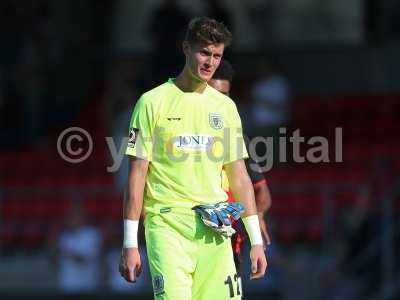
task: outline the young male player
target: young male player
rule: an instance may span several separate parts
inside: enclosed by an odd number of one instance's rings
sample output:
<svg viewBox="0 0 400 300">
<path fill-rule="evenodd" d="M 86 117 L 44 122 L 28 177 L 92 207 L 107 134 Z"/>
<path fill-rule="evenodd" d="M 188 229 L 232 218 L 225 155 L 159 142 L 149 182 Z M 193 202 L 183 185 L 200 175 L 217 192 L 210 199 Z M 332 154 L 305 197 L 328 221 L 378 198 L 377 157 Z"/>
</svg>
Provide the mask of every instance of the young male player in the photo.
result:
<svg viewBox="0 0 400 300">
<path fill-rule="evenodd" d="M 247 170 L 253 185 L 260 226 L 265 243 L 270 245 L 270 240 L 265 219 L 265 215 L 271 205 L 271 195 L 265 178 L 262 172 L 257 170 L 261 168 L 259 166 L 250 156 L 245 162 Z M 230 96 L 231 86 L 234 74 L 234 69 L 228 60 L 222 59 L 218 68 L 215 72 L 212 78 L 208 83 L 211 86 L 227 96 Z M 240 253 L 241 245 L 244 239 L 243 235 L 234 225 L 236 232 L 232 237 L 232 245 L 235 257 L 235 261 L 238 275 L 240 278 Z M 225 172 L 223 172 L 223 187 L 229 196 L 228 201 L 234 201 L 233 197 L 229 190 L 229 183 L 225 176 Z M 246 145 L 248 148 L 248 140 L 245 138 Z"/>
<path fill-rule="evenodd" d="M 231 41 L 231 34 L 223 24 L 211 19 L 203 17 L 194 19 L 189 23 L 185 39 L 182 45 L 186 60 L 184 68 L 176 79 L 170 79 L 165 83 L 143 94 L 136 105 L 131 119 L 129 143 L 126 152 L 131 157 L 126 200 L 124 204 L 124 242 L 120 264 L 120 272 L 126 280 L 134 282 L 140 271 L 141 264 L 137 241 L 137 228 L 143 204 L 146 215 L 144 223 L 146 242 L 155 299 L 181 300 L 198 299 L 240 299 L 236 273 L 229 236 L 230 228 L 226 215 L 237 216 L 236 206 L 225 206 L 226 194 L 222 189 L 221 172 L 224 167 L 233 196 L 244 206 L 243 222 L 250 237 L 252 246 L 250 253 L 252 268 L 251 278 L 263 277 L 267 265 L 252 187 L 243 159 L 247 157 L 242 135 L 240 117 L 232 100 L 207 85 L 219 64 L 225 48 Z"/>
</svg>

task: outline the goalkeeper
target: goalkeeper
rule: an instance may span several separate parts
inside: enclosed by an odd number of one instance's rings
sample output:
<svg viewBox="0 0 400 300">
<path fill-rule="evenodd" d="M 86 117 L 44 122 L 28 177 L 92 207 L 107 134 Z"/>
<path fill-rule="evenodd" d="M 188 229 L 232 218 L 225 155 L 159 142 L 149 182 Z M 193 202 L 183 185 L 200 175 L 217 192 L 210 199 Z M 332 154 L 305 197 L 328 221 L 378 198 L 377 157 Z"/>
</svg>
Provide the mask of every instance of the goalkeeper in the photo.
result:
<svg viewBox="0 0 400 300">
<path fill-rule="evenodd" d="M 182 47 L 186 61 L 182 72 L 175 78 L 143 94 L 136 104 L 130 123 L 129 140 L 126 152 L 131 158 L 128 181 L 127 198 L 124 204 L 124 240 L 120 264 L 120 273 L 126 280 L 134 282 L 139 274 L 141 265 L 137 241 L 137 229 L 142 206 L 146 214 L 144 223 L 146 243 L 155 299 L 182 300 L 199 299 L 241 299 L 231 245 L 229 235 L 229 226 L 226 216 L 237 217 L 241 210 L 240 205 L 226 206 L 221 203 L 228 197 L 222 188 L 221 171 L 225 169 L 232 193 L 244 208 L 242 218 L 252 242 L 250 257 L 252 268 L 252 278 L 263 277 L 267 265 L 252 186 L 243 160 L 247 155 L 241 131 L 241 121 L 234 102 L 228 97 L 221 94 L 207 84 L 220 63 L 224 50 L 231 42 L 231 34 L 223 24 L 204 17 L 193 19 L 189 24 Z M 202 215 L 208 208 L 209 216 Z M 205 205 L 202 210 L 197 205 Z"/>
</svg>

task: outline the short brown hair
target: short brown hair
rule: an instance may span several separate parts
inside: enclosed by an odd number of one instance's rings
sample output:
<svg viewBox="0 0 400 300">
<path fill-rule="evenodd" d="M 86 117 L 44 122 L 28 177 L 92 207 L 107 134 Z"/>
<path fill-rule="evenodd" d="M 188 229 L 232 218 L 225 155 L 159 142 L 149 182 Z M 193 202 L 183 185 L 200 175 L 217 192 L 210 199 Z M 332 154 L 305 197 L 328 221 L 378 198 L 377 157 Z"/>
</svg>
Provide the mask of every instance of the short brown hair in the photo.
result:
<svg viewBox="0 0 400 300">
<path fill-rule="evenodd" d="M 199 18 L 194 18 L 189 22 L 188 27 L 186 32 L 185 41 L 192 45 L 200 43 L 211 44 L 217 44 L 222 43 L 226 47 L 230 45 L 232 41 L 232 35 L 231 33 L 224 24 L 213 19 L 206 17 L 197 17 Z"/>
</svg>

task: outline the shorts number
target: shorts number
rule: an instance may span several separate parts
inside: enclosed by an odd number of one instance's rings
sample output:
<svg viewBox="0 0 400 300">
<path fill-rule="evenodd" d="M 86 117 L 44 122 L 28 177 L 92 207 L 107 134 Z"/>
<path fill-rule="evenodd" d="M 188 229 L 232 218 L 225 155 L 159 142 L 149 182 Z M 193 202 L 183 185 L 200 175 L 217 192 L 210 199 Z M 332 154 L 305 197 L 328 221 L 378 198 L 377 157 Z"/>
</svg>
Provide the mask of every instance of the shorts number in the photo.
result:
<svg viewBox="0 0 400 300">
<path fill-rule="evenodd" d="M 229 286 L 230 298 L 236 297 L 235 296 L 235 292 L 233 284 L 232 277 L 230 276 L 228 276 L 226 280 L 226 281 L 223 282 Z M 236 287 L 237 287 L 236 291 L 236 295 L 241 295 L 241 282 L 240 277 L 237 276 L 237 274 L 234 275 L 234 280 L 236 283 Z"/>
</svg>

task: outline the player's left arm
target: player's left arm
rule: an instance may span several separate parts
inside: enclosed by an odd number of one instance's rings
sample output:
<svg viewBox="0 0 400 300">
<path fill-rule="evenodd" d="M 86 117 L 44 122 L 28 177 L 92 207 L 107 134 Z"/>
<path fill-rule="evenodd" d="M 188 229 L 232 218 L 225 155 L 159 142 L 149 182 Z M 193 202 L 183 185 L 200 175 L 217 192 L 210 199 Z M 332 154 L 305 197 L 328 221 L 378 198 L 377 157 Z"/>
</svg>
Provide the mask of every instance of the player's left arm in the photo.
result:
<svg viewBox="0 0 400 300">
<path fill-rule="evenodd" d="M 252 245 L 250 253 L 251 265 L 251 279 L 260 278 L 264 276 L 267 265 L 267 263 L 264 251 L 264 247 L 261 235 L 254 195 L 253 187 L 245 166 L 243 159 L 241 159 L 228 163 L 224 166 L 229 183 L 230 189 L 235 199 L 236 199 L 244 206 L 245 210 L 244 215 L 242 219 L 244 223 Z"/>
<path fill-rule="evenodd" d="M 267 245 L 271 245 L 271 240 L 268 232 L 267 225 L 265 220 L 265 216 L 268 210 L 270 209 L 272 201 L 271 200 L 271 195 L 267 184 L 265 179 L 260 181 L 253 184 L 255 196 L 255 199 L 260 226 L 263 237 Z"/>
</svg>

